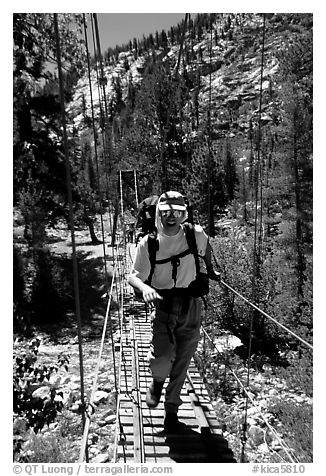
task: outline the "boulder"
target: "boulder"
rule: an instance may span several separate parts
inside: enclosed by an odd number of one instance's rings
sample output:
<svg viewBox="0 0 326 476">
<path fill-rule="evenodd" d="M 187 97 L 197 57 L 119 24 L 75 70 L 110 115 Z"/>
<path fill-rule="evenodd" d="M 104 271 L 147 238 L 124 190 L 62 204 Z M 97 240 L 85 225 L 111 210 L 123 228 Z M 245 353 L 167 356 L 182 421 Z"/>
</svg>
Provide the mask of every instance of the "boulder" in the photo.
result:
<svg viewBox="0 0 326 476">
<path fill-rule="evenodd" d="M 105 419 L 110 416 L 114 414 L 114 413 L 113 409 L 109 409 L 103 414 L 103 418 Z"/>
<path fill-rule="evenodd" d="M 252 425 L 249 430 L 248 432 L 249 438 L 254 446 L 258 446 L 264 443 L 265 441 L 265 431 L 261 428 L 257 426 L 253 425 Z"/>
<path fill-rule="evenodd" d="M 96 456 L 96 457 L 92 459 L 92 463 L 105 463 L 111 460 L 108 454 L 104 453 L 101 453 Z"/>
<path fill-rule="evenodd" d="M 50 398 L 51 394 L 51 392 L 50 387 L 46 386 L 42 386 L 37 389 L 32 393 L 32 397 L 35 398 L 40 398 L 43 400 Z"/>
<path fill-rule="evenodd" d="M 76 413 L 80 413 L 80 405 L 76 403 L 74 404 L 70 407 L 70 411 Z"/>
<path fill-rule="evenodd" d="M 95 405 L 99 405 L 101 403 L 106 402 L 109 396 L 109 393 L 99 390 L 95 392 L 94 397 L 94 403 Z"/>
<path fill-rule="evenodd" d="M 113 424 L 116 420 L 116 416 L 115 414 L 113 415 L 107 416 L 105 419 L 106 424 Z"/>
</svg>

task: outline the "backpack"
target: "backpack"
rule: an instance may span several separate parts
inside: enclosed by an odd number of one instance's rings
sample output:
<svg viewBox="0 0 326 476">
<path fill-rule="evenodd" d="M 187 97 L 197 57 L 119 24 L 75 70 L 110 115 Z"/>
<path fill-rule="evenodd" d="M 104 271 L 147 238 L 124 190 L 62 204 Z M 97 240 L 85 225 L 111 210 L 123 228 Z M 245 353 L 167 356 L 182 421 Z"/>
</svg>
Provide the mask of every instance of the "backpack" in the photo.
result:
<svg viewBox="0 0 326 476">
<path fill-rule="evenodd" d="M 152 233 L 156 231 L 155 222 L 156 205 L 159 197 L 155 194 L 144 199 L 140 204 L 138 210 L 135 228 L 136 228 L 136 244 L 141 238 L 147 234 Z"/>
<path fill-rule="evenodd" d="M 200 272 L 200 268 L 198 252 L 194 228 L 193 224 L 187 222 L 183 224 L 186 238 L 189 248 L 183 252 L 177 255 L 164 259 L 156 260 L 156 254 L 158 250 L 159 244 L 157 237 L 155 233 L 148 234 L 148 246 L 149 258 L 151 267 L 149 275 L 146 281 L 146 284 L 151 285 L 153 275 L 156 264 L 163 264 L 171 261 L 172 267 L 172 278 L 176 285 L 177 273 L 177 269 L 180 263 L 180 258 L 192 253 L 195 260 L 196 272 L 196 276 L 195 280 L 191 282 L 187 289 L 188 294 L 193 297 L 202 297 L 209 293 L 209 279 L 206 273 Z"/>
</svg>

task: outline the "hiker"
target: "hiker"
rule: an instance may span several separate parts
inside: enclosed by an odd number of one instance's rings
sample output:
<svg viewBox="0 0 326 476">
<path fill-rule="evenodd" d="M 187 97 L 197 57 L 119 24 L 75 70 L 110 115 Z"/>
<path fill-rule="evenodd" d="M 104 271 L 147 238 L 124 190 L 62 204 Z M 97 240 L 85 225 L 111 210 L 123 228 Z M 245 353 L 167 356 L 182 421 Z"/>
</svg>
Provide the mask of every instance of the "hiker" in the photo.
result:
<svg viewBox="0 0 326 476">
<path fill-rule="evenodd" d="M 181 432 L 184 426 L 177 418 L 178 409 L 182 402 L 180 395 L 190 361 L 194 354 L 200 337 L 201 295 L 208 293 L 208 278 L 219 281 L 221 275 L 214 271 L 211 262 L 211 250 L 207 236 L 199 225 L 189 225 L 184 223 L 187 218 L 187 210 L 184 197 L 178 192 L 170 191 L 160 195 L 156 208 L 156 238 L 149 234 L 142 238 L 138 245 L 133 266 L 128 279 L 129 284 L 134 287 L 136 292 L 141 293 L 146 304 L 155 304 L 153 315 L 153 333 L 149 361 L 153 380 L 147 391 L 146 402 L 148 407 L 155 408 L 159 403 L 165 379 L 169 376 L 169 380 L 165 394 L 165 411 L 164 428 L 167 433 Z M 156 246 L 153 259 L 152 255 L 153 241 Z M 191 232 L 194 244 L 189 245 Z"/>
</svg>

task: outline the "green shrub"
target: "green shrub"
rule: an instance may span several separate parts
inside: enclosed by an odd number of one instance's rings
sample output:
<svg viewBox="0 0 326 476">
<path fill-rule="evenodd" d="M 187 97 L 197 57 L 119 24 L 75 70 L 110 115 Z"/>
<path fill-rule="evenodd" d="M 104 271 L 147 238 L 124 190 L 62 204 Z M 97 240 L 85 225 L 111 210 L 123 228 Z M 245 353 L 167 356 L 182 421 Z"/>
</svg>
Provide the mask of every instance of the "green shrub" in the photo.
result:
<svg viewBox="0 0 326 476">
<path fill-rule="evenodd" d="M 235 224 L 233 229 L 228 230 L 228 237 L 219 237 L 211 241 L 212 247 L 222 274 L 222 279 L 233 288 L 268 314 L 306 340 L 311 341 L 312 327 L 312 287 L 311 264 L 307 264 L 305 285 L 303 289 L 304 294 L 301 298 L 297 297 L 295 272 L 292 263 L 284 259 L 282 251 L 277 250 L 276 246 L 271 246 L 266 250 L 256 278 L 255 289 L 253 294 L 252 236 L 239 225 Z M 213 287 L 210 296 L 211 305 L 208 312 L 211 322 L 217 322 L 222 329 L 228 330 L 241 339 L 244 345 L 248 348 L 251 316 L 253 315 L 252 353 L 261 353 L 275 358 L 280 350 L 296 349 L 298 344 L 297 340 L 266 317 L 255 311 L 239 297 L 222 285 Z"/>
<path fill-rule="evenodd" d="M 65 354 L 61 354 L 58 358 L 58 364 L 50 366 L 41 365 L 37 362 L 38 356 L 38 350 L 40 343 L 39 339 L 33 338 L 26 347 L 22 346 L 14 349 L 13 390 L 14 432 L 14 453 L 19 453 L 26 431 L 31 427 L 36 434 L 46 425 L 48 425 L 55 420 L 58 413 L 62 411 L 63 405 L 63 394 L 54 385 L 50 384 L 50 377 L 63 365 L 67 371 L 68 358 Z M 37 391 L 40 387 L 49 388 L 45 395 L 38 394 Z"/>
<path fill-rule="evenodd" d="M 294 453 L 299 462 L 309 463 L 313 461 L 313 438 L 312 427 L 313 413 L 312 406 L 307 404 L 294 404 L 293 402 L 285 401 L 281 401 L 269 407 L 268 411 L 274 414 L 279 421 L 281 421 L 284 429 L 284 439 L 288 446 L 294 450 Z"/>
<path fill-rule="evenodd" d="M 33 463 L 72 463 L 78 460 L 79 447 L 73 449 L 70 441 L 62 435 L 60 431 L 56 430 L 55 432 L 49 434 L 37 433 L 39 434 L 32 433 L 28 441 L 24 445 L 24 449 L 20 454 L 18 458 L 18 462 Z"/>
<path fill-rule="evenodd" d="M 287 355 L 287 360 L 289 364 L 286 368 L 282 368 L 279 370 L 280 374 L 286 381 L 288 388 L 295 389 L 299 392 L 303 392 L 306 396 L 313 397 L 313 355 L 311 351 L 307 349 L 304 349 L 299 352 L 292 352 Z"/>
</svg>

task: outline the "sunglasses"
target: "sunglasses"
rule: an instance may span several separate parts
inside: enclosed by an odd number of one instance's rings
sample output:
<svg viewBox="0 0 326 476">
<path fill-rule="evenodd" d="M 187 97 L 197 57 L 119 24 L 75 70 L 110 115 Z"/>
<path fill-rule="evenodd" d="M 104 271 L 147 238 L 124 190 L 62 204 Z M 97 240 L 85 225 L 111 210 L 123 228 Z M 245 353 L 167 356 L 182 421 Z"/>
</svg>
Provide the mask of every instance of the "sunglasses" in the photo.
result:
<svg viewBox="0 0 326 476">
<path fill-rule="evenodd" d="M 173 214 L 174 217 L 179 218 L 183 216 L 184 212 L 180 210 L 175 210 L 172 209 L 168 210 L 160 211 L 162 217 L 166 218 L 167 217 L 172 214 Z"/>
</svg>

